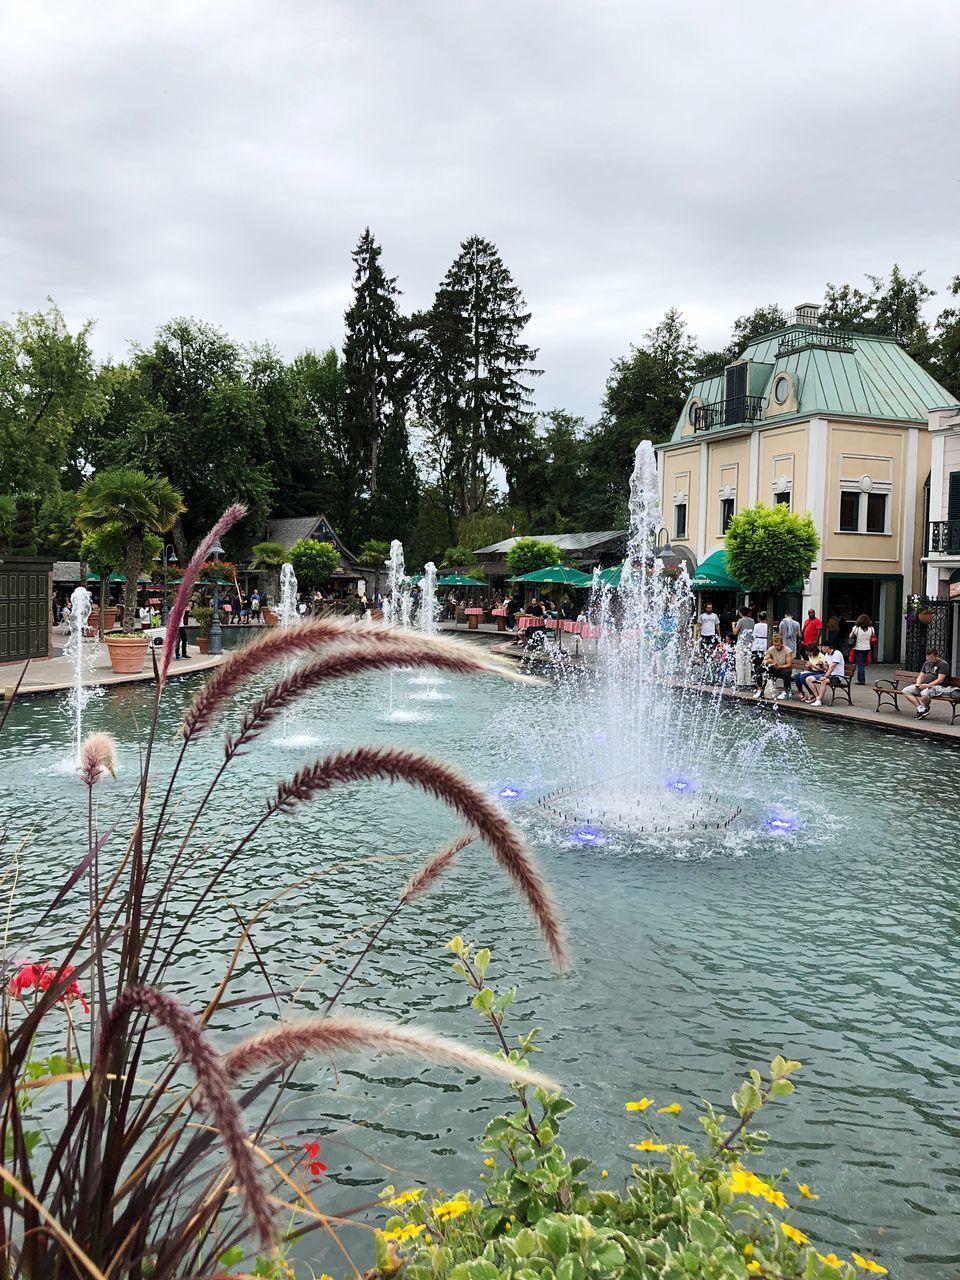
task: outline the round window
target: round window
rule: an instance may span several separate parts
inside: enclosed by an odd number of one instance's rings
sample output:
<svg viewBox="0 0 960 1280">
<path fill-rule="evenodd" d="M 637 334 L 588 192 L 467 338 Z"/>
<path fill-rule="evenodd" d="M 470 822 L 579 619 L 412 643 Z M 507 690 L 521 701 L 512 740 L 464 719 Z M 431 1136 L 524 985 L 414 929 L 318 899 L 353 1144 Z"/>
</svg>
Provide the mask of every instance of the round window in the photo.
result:
<svg viewBox="0 0 960 1280">
<path fill-rule="evenodd" d="M 786 403 L 790 395 L 790 382 L 788 377 L 781 375 L 775 380 L 774 389 L 774 397 L 777 404 L 782 405 Z"/>
<path fill-rule="evenodd" d="M 692 425 L 696 426 L 698 421 L 699 411 L 700 407 L 698 401 L 693 401 L 688 408 L 688 422 Z"/>
</svg>

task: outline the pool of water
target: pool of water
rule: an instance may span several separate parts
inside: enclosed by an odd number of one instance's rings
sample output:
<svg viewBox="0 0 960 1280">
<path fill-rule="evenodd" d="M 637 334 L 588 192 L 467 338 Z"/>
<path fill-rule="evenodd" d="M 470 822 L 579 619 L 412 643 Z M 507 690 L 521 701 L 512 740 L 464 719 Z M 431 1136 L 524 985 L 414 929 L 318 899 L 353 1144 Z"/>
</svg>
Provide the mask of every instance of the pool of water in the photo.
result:
<svg viewBox="0 0 960 1280">
<path fill-rule="evenodd" d="M 746 1069 L 781 1052 L 804 1062 L 797 1095 L 769 1116 L 774 1138 L 766 1168 L 787 1165 L 822 1197 L 803 1206 L 798 1219 L 816 1243 L 873 1250 L 887 1266 L 930 1280 L 957 1275 L 960 1166 L 960 1028 L 954 996 L 960 936 L 955 799 L 960 783 L 960 753 L 805 716 L 736 800 L 741 819 L 719 834 L 585 845 L 528 801 L 563 761 L 553 686 L 524 689 L 476 680 L 424 685 L 399 672 L 392 679 L 348 683 L 315 696 L 287 726 L 296 746 L 265 739 L 227 775 L 201 837 L 214 847 L 241 833 L 281 774 L 329 746 L 362 740 L 422 745 L 459 763 L 485 788 L 524 791 L 512 804 L 564 911 L 575 961 L 568 977 L 554 975 L 525 912 L 483 847 L 471 847 L 436 892 L 400 917 L 349 993 L 348 1003 L 363 1010 L 420 1020 L 450 1034 L 483 1039 L 442 947 L 454 931 L 493 948 L 492 982 L 520 986 L 515 1022 L 545 1027 L 543 1065 L 561 1080 L 579 1106 L 566 1125 L 568 1149 L 578 1145 L 617 1175 L 629 1171 L 627 1098 L 644 1095 L 685 1104 L 678 1122 L 664 1116 L 663 1132 L 697 1136 L 693 1111 L 699 1097 L 724 1102 Z M 258 927 L 257 942 L 279 986 L 306 985 L 299 1006 L 319 1009 L 367 928 L 389 909 L 412 866 L 459 828 L 439 806 L 401 786 L 350 787 L 269 826 L 233 870 L 218 902 L 193 915 L 174 981 L 194 1006 L 212 990 L 242 915 L 302 876 L 323 872 L 285 898 Z M 335 1212 L 372 1197 L 384 1180 L 404 1185 L 419 1177 L 449 1190 L 478 1176 L 478 1158 L 469 1148 L 505 1095 L 501 1086 L 394 1058 L 348 1059 L 301 1068 L 285 1110 L 285 1124 L 303 1140 L 321 1135 L 332 1178 L 318 1203 Z M 64 915 L 37 929 L 40 907 L 82 852 L 84 792 L 62 769 L 71 734 L 58 700 L 32 699 L 14 707 L 0 741 L 0 810 L 8 827 L 6 854 L 23 845 L 8 943 L 15 956 L 55 954 Z M 104 819 L 129 800 L 149 691 L 115 690 L 89 708 L 88 727 L 110 729 L 121 743 L 121 779 L 102 788 Z M 722 732 L 754 742 L 772 724 L 772 710 L 722 708 Z M 162 762 L 194 680 L 172 681 L 161 717 Z M 275 1011 L 242 1006 L 220 1020 L 216 1033 L 223 1042 Z M 762 829 L 765 810 L 787 801 L 800 826 L 786 836 Z M 186 775 L 192 796 L 215 756 L 217 740 L 204 741 Z M 237 979 L 241 988 L 263 988 L 252 956 Z"/>
</svg>

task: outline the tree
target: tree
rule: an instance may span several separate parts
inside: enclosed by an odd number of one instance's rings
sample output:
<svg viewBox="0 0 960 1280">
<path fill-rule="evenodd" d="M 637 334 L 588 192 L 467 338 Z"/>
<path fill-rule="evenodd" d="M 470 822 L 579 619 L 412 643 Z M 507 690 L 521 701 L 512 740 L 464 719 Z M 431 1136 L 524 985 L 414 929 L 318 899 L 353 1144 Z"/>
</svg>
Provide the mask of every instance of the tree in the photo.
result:
<svg viewBox="0 0 960 1280">
<path fill-rule="evenodd" d="M 954 396 L 960 398 L 960 307 L 953 306 L 945 309 L 940 313 L 936 323 L 937 341 L 933 372 L 941 384 Z M 960 297 L 960 275 L 953 277 L 949 291 L 954 298 Z"/>
<path fill-rule="evenodd" d="M 0 498 L 0 553 L 6 551 L 8 543 L 13 534 L 17 515 L 17 507 L 16 500 L 12 495 L 2 494 Z"/>
<path fill-rule="evenodd" d="M 893 264 L 888 280 L 870 273 L 865 277 L 871 286 L 868 293 L 848 284 L 838 286 L 828 283 L 819 317 L 820 323 L 829 328 L 843 331 L 868 333 L 895 337 L 918 363 L 931 370 L 936 356 L 928 325 L 922 315 L 922 308 L 928 298 L 935 296 L 935 292 L 922 281 L 923 270 L 906 277 L 898 264 Z"/>
<path fill-rule="evenodd" d="M 81 489 L 78 523 L 82 531 L 90 534 L 108 525 L 124 543 L 125 551 L 124 628 L 131 631 L 134 616 L 138 575 L 140 571 L 144 541 L 148 534 L 163 534 L 169 531 L 179 514 L 185 510 L 182 497 L 166 477 L 152 477 L 137 469 L 116 467 L 99 472 Z"/>
<path fill-rule="evenodd" d="M 369 539 L 362 544 L 357 555 L 357 559 L 362 565 L 372 568 L 374 572 L 374 596 L 379 598 L 380 590 L 380 578 L 390 554 L 390 545 L 387 540 Z"/>
<path fill-rule="evenodd" d="M 820 542 L 812 517 L 791 512 L 785 504 L 776 504 L 772 508 L 760 503 L 754 507 L 745 509 L 733 517 L 726 532 L 725 547 L 727 566 L 730 574 L 748 590 L 770 596 L 809 576 Z"/>
<path fill-rule="evenodd" d="M 12 556 L 33 556 L 37 554 L 37 534 L 36 503 L 32 495 L 21 493 L 16 499 L 16 516 L 12 534 L 9 540 L 9 551 Z"/>
<path fill-rule="evenodd" d="M 122 525 L 107 523 L 82 536 L 79 549 L 80 558 L 99 578 L 99 610 L 98 631 L 101 641 L 104 636 L 109 575 L 122 573 L 126 567 L 126 537 Z M 153 572 L 155 559 L 163 552 L 163 539 L 149 533 L 144 535 L 137 574 Z"/>
<path fill-rule="evenodd" d="M 507 556 L 507 564 L 512 576 L 519 576 L 562 563 L 562 553 L 555 543 L 530 537 L 523 537 L 518 539 L 510 549 Z"/>
<path fill-rule="evenodd" d="M 252 548 L 252 565 L 254 569 L 268 571 L 271 585 L 271 599 L 279 599 L 279 572 L 282 566 L 289 558 L 289 553 L 285 545 L 279 542 L 265 541 L 255 544 Z"/>
<path fill-rule="evenodd" d="M 387 425 L 403 413 L 404 406 L 397 403 L 399 365 L 403 338 L 403 327 L 395 301 L 400 294 L 395 278 L 387 277 L 380 263 L 381 249 L 367 226 L 352 254 L 354 265 L 354 301 L 345 314 L 345 335 L 343 351 L 345 374 L 345 395 L 344 414 L 347 432 L 354 438 L 364 442 L 369 454 L 369 490 L 371 501 L 375 503 L 379 490 L 378 452 Z"/>
<path fill-rule="evenodd" d="M 305 538 L 294 543 L 289 552 L 289 558 L 293 566 L 300 586 L 306 589 L 315 589 L 328 580 L 338 567 L 340 560 L 338 551 L 331 543 Z"/>
<path fill-rule="evenodd" d="M 70 334 L 60 310 L 53 303 L 46 312 L 33 314 L 20 313 L 13 323 L 0 323 L 0 492 L 41 493 L 58 486 L 60 473 L 67 461 L 71 433 L 75 423 L 88 413 L 95 413 L 97 403 L 93 359 L 88 340 L 92 322 L 85 323 L 76 334 Z"/>
<path fill-rule="evenodd" d="M 529 318 L 521 294 L 493 244 L 475 235 L 462 243 L 461 250 L 438 289 L 431 310 L 416 320 L 415 329 L 419 334 L 416 397 L 427 428 L 427 461 L 447 502 L 453 520 L 482 509 L 489 495 L 494 464 L 501 463 L 509 476 L 529 434 L 531 395 L 526 380 L 540 372 L 532 367 L 537 351 L 521 340 Z"/>
<path fill-rule="evenodd" d="M 441 562 L 443 568 L 463 567 L 472 570 L 476 563 L 476 557 L 470 548 L 461 544 L 456 544 L 445 549 Z"/>
<path fill-rule="evenodd" d="M 80 554 L 81 535 L 77 523 L 79 508 L 79 492 L 56 489 L 49 493 L 42 503 L 38 517 L 38 540 L 45 554 L 61 559 L 77 559 Z"/>
<path fill-rule="evenodd" d="M 326 501 L 317 507 L 327 513 L 348 545 L 355 545 L 367 518 L 366 476 L 367 442 L 350 428 L 345 415 L 346 385 L 345 368 L 335 349 L 331 347 L 322 352 L 306 351 L 296 358 L 292 366 L 298 414 L 313 434 L 323 457 L 329 483 Z"/>
<path fill-rule="evenodd" d="M 374 538 L 406 540 L 416 524 L 419 504 L 419 485 L 417 467 L 410 453 L 408 430 L 403 416 L 397 411 L 384 429 L 379 455 L 379 488 L 371 499 L 369 528 Z"/>
<path fill-rule="evenodd" d="M 721 351 L 700 353 L 696 361 L 696 376 L 700 378 L 721 375 L 725 368 L 739 359 L 746 347 L 755 340 L 785 327 L 790 320 L 787 314 L 777 303 L 769 303 L 737 318 L 734 324 L 730 340 Z"/>
</svg>

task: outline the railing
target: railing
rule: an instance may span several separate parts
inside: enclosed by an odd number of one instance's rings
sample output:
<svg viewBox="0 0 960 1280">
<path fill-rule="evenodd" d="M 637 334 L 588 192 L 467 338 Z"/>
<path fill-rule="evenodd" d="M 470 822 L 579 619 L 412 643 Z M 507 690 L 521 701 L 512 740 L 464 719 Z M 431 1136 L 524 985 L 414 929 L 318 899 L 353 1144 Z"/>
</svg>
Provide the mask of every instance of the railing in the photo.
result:
<svg viewBox="0 0 960 1280">
<path fill-rule="evenodd" d="M 741 395 L 699 407 L 695 427 L 695 431 L 707 431 L 718 427 L 736 425 L 753 422 L 762 418 L 765 401 L 764 397 Z"/>
<path fill-rule="evenodd" d="M 920 671 L 928 649 L 933 648 L 948 661 L 953 650 L 953 601 L 941 598 L 928 598 L 924 596 L 920 599 L 919 607 L 907 615 L 904 667 L 911 671 Z M 921 614 L 926 619 L 925 623 L 920 621 Z"/>
<path fill-rule="evenodd" d="M 848 335 L 842 332 L 809 325 L 805 327 L 788 332 L 781 338 L 778 348 L 778 356 L 806 347 L 814 347 L 845 351 L 854 350 Z"/>
<path fill-rule="evenodd" d="M 931 521 L 929 525 L 928 551 L 932 553 L 949 554 L 960 554 L 960 520 L 953 520 Z"/>
</svg>

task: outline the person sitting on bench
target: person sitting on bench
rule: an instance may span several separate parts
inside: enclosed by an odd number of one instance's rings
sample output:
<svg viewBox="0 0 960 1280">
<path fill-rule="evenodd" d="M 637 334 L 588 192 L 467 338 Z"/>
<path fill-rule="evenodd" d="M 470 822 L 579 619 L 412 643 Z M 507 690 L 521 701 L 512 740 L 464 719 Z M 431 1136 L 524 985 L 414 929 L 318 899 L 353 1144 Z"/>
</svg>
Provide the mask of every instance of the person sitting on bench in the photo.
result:
<svg viewBox="0 0 960 1280">
<path fill-rule="evenodd" d="M 812 705 L 817 706 L 822 705 L 822 698 L 829 684 L 838 684 L 845 673 L 845 659 L 843 653 L 837 648 L 829 646 L 821 646 L 821 650 L 826 652 L 826 665 L 823 675 L 816 680 L 815 691 L 816 695 Z"/>
<path fill-rule="evenodd" d="M 946 682 L 950 674 L 948 664 L 941 658 L 935 648 L 929 648 L 926 653 L 926 660 L 914 683 L 906 687 L 902 692 L 908 701 L 916 707 L 916 718 L 921 719 L 929 715 L 931 699 L 949 694 Z"/>
</svg>

